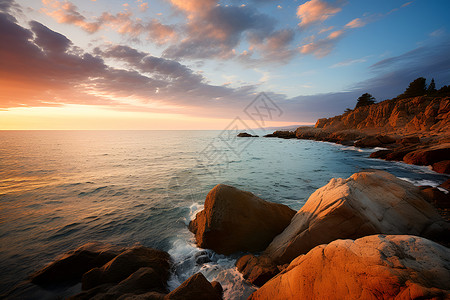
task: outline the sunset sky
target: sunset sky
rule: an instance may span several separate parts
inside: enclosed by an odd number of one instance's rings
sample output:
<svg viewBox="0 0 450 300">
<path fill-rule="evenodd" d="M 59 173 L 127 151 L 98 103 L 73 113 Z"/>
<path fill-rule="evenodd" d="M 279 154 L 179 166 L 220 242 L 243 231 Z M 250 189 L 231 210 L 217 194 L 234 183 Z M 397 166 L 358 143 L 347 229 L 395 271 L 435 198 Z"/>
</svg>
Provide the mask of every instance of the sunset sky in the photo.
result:
<svg viewBox="0 0 450 300">
<path fill-rule="evenodd" d="M 339 115 L 348 107 L 353 108 L 359 95 L 369 92 L 379 101 L 394 97 L 404 91 L 410 81 L 421 76 L 435 79 L 437 88 L 450 84 L 450 0 L 382 0 L 292 1 L 270 0 L 226 1 L 204 0 L 41 0 L 0 0 L 0 129 L 223 129 L 236 117 L 242 118 L 251 127 L 256 127 L 243 111 L 260 92 L 265 92 L 283 112 L 264 125 L 279 126 L 290 124 L 314 123 L 318 118 Z"/>
</svg>

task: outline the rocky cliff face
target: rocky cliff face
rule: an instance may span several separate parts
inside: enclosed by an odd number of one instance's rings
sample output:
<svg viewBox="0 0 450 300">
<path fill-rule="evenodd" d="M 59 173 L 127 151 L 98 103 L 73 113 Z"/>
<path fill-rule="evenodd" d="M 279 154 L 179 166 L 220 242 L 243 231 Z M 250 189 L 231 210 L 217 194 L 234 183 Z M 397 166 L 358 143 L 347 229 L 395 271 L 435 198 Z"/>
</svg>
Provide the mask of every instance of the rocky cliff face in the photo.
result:
<svg viewBox="0 0 450 300">
<path fill-rule="evenodd" d="M 319 119 L 314 127 L 332 131 L 341 130 L 355 129 L 363 131 L 375 131 L 387 133 L 395 133 L 403 135 L 420 133 L 426 136 L 439 133 L 449 135 L 450 129 L 450 97 L 439 98 L 433 97 L 422 96 L 408 99 L 396 99 L 383 101 L 379 103 L 368 106 L 358 108 L 348 113 L 330 118 Z"/>
</svg>

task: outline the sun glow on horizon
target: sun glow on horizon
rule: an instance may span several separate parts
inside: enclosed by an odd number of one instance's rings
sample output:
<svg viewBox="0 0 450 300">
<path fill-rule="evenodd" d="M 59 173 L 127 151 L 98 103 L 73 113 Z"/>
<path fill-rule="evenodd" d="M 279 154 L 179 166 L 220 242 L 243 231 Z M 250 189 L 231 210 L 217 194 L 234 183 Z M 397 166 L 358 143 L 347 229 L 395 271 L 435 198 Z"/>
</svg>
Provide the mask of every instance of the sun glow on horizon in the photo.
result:
<svg viewBox="0 0 450 300">
<path fill-rule="evenodd" d="M 208 118 L 196 117 L 180 114 L 175 114 L 131 111 L 119 111 L 99 106 L 85 105 L 65 105 L 60 107 L 31 107 L 13 108 L 6 110 L 0 111 L 0 130 L 221 130 L 226 128 L 231 123 L 233 119 L 223 118 Z M 294 122 L 274 122 L 266 122 L 267 127 L 273 127 L 292 126 Z M 249 127 L 253 129 L 256 127 L 248 120 L 244 120 Z M 295 125 L 312 125 L 312 123 L 295 123 Z M 244 130 L 248 128 L 238 128 Z"/>
</svg>

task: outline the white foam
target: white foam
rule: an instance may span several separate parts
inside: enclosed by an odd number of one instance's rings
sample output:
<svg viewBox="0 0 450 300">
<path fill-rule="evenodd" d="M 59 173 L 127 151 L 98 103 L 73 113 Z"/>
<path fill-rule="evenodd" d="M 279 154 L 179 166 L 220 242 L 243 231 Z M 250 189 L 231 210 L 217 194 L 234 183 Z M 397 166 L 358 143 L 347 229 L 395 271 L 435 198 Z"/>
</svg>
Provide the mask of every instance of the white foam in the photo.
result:
<svg viewBox="0 0 450 300">
<path fill-rule="evenodd" d="M 415 185 L 416 186 L 427 186 L 436 187 L 441 183 L 434 181 L 421 179 L 417 180 L 412 179 L 403 177 L 398 177 L 401 179 L 409 182 Z"/>
<path fill-rule="evenodd" d="M 203 210 L 204 206 L 203 204 L 195 203 L 193 203 L 190 207 L 190 212 L 189 217 L 191 221 L 195 219 L 195 217 L 199 211 Z"/>
<path fill-rule="evenodd" d="M 231 257 L 220 255 L 211 250 L 203 249 L 196 247 L 192 234 L 186 233 L 177 237 L 172 243 L 172 247 L 168 252 L 172 257 L 174 264 L 170 278 L 168 282 L 168 286 L 170 291 L 175 289 L 188 278 L 196 273 L 200 272 L 210 281 L 218 281 L 222 286 L 224 290 L 224 299 L 247 299 L 251 293 L 255 291 L 256 287 L 246 282 L 242 276 L 235 268 L 236 259 Z M 196 258 L 199 255 L 208 256 L 211 261 L 201 264 L 197 263 Z"/>
</svg>

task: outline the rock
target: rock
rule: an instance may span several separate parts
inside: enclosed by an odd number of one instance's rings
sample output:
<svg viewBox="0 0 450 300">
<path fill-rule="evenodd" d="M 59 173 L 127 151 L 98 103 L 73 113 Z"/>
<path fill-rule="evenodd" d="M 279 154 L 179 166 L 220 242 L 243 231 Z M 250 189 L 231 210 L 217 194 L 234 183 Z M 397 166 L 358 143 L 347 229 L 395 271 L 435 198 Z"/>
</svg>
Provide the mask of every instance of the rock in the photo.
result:
<svg viewBox="0 0 450 300">
<path fill-rule="evenodd" d="M 276 235 L 282 232 L 284 228 L 288 225 L 295 212 L 285 205 L 267 202 L 250 193 L 227 185 L 219 184 L 212 189 L 208 194 L 206 198 L 204 208 L 189 225 L 189 229 L 195 234 L 197 245 L 203 248 L 209 248 L 221 254 L 229 254 L 240 251 L 256 251 L 263 250 L 272 240 Z"/>
<path fill-rule="evenodd" d="M 450 156 L 450 147 L 440 147 L 436 149 L 431 149 L 419 150 L 408 153 L 403 159 L 403 161 L 409 164 L 422 165 L 432 165 L 436 163 L 444 160 L 448 160 Z M 448 145 L 443 145 L 446 146 Z"/>
<path fill-rule="evenodd" d="M 222 285 L 218 282 L 216 281 L 212 281 L 211 284 L 215 291 L 216 291 L 217 295 L 219 295 L 221 298 L 223 295 L 223 289 Z"/>
<path fill-rule="evenodd" d="M 166 287 L 166 277 L 158 273 L 152 268 L 144 267 L 139 269 L 128 277 L 120 282 L 115 286 L 108 290 L 108 294 L 122 295 L 128 293 L 139 294 L 152 291 L 153 292 L 158 292 L 162 293 L 167 292 Z"/>
<path fill-rule="evenodd" d="M 431 187 L 424 187 L 421 191 L 422 194 L 427 201 L 431 203 L 435 206 L 439 208 L 446 209 L 450 209 L 450 193 L 445 193 L 443 192 L 437 188 Z"/>
<path fill-rule="evenodd" d="M 95 243 L 88 243 L 74 250 L 67 252 L 55 261 L 30 276 L 31 283 L 47 286 L 50 285 L 57 285 L 69 283 L 79 282 L 83 274 L 93 268 L 102 266 L 109 261 L 118 255 L 125 248 L 105 244 Z"/>
<path fill-rule="evenodd" d="M 370 158 L 374 158 L 385 159 L 389 154 L 393 153 L 393 150 L 379 150 L 370 154 Z"/>
<path fill-rule="evenodd" d="M 376 139 L 381 142 L 379 143 L 386 144 L 392 144 L 396 142 L 396 139 L 390 136 L 384 135 L 378 135 L 377 137 L 376 135 Z"/>
<path fill-rule="evenodd" d="M 450 192 L 450 179 L 448 179 L 448 180 L 441 184 L 439 187 L 443 188 Z"/>
<path fill-rule="evenodd" d="M 445 160 L 433 164 L 432 167 L 433 170 L 439 173 L 448 174 L 450 174 L 450 160 Z"/>
<path fill-rule="evenodd" d="M 402 138 L 396 141 L 396 143 L 404 145 L 415 144 L 419 144 L 420 142 L 420 138 L 416 136 L 411 136 L 413 137 L 408 137 Z"/>
<path fill-rule="evenodd" d="M 374 136 L 368 136 L 366 137 L 361 139 L 357 141 L 356 141 L 354 145 L 357 147 L 367 148 L 378 147 L 384 145 Z"/>
<path fill-rule="evenodd" d="M 257 135 L 252 135 L 245 132 L 241 132 L 243 133 L 240 133 L 236 136 L 239 137 L 260 137 Z"/>
<path fill-rule="evenodd" d="M 332 179 L 328 184 L 314 192 L 305 204 L 293 218 L 289 226 L 279 235 L 274 239 L 264 252 L 278 265 L 288 263 L 300 254 L 304 254 L 317 245 L 328 243 L 336 239 L 345 238 L 355 239 L 363 236 L 380 233 L 389 234 L 408 234 L 419 235 L 431 238 L 437 238 L 448 233 L 449 224 L 445 222 L 432 206 L 423 197 L 419 188 L 384 171 L 367 171 L 353 174 L 349 179 Z"/>
<path fill-rule="evenodd" d="M 274 133 L 265 135 L 264 137 L 275 137 L 287 139 L 296 138 L 296 136 L 295 132 L 291 131 L 275 131 Z"/>
<path fill-rule="evenodd" d="M 150 292 L 138 295 L 126 294 L 118 298 L 118 300 L 164 300 L 165 294 L 163 294 L 156 292 Z M 110 299 L 112 298 L 108 298 L 108 300 Z"/>
<path fill-rule="evenodd" d="M 244 279 L 257 286 L 261 286 L 274 276 L 280 272 L 277 266 L 269 257 L 265 256 L 256 257 L 250 254 L 241 257 L 236 263 L 237 270 L 243 274 Z"/>
<path fill-rule="evenodd" d="M 87 290 L 102 284 L 117 284 L 128 277 L 141 268 L 150 268 L 154 270 L 154 273 L 150 273 L 147 269 L 147 277 L 155 276 L 157 282 L 165 285 L 169 277 L 170 257 L 168 253 L 161 251 L 141 246 L 137 246 L 123 252 L 107 263 L 99 268 L 93 268 L 82 276 L 82 289 Z"/>
<path fill-rule="evenodd" d="M 380 299 L 446 299 L 450 292 L 450 250 L 436 243 L 420 237 L 404 235 L 372 235 L 355 240 L 337 240 L 327 245 L 319 245 L 305 255 L 300 255 L 283 271 L 251 295 L 249 299 L 255 300 L 264 299 Z"/>
<path fill-rule="evenodd" d="M 187 299 L 206 300 L 215 300 L 222 299 L 221 294 L 218 294 L 218 289 L 217 284 L 215 289 L 210 282 L 200 273 L 196 273 L 185 281 L 176 289 L 165 296 L 164 300 L 183 300 Z"/>
</svg>

